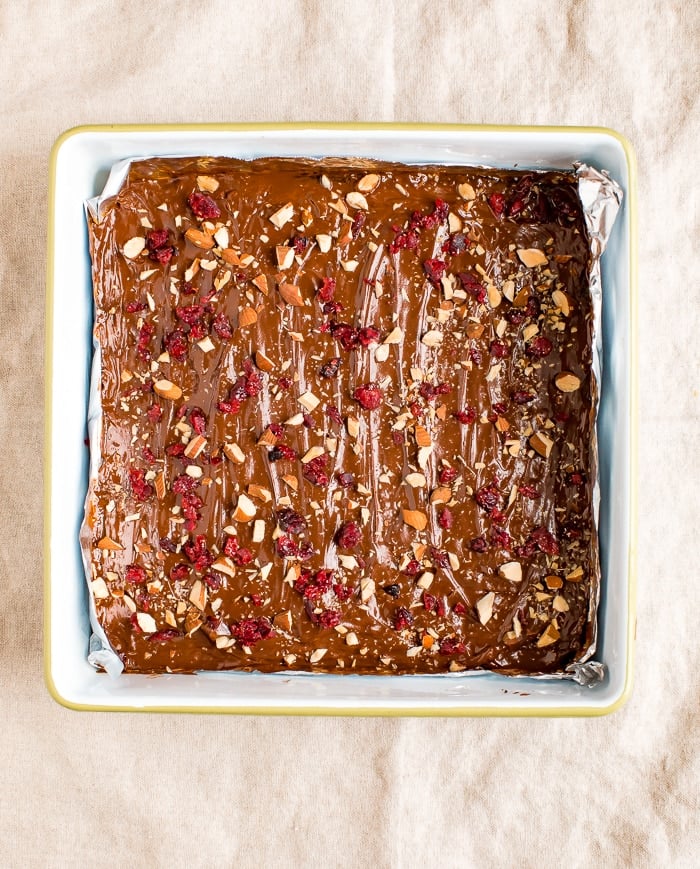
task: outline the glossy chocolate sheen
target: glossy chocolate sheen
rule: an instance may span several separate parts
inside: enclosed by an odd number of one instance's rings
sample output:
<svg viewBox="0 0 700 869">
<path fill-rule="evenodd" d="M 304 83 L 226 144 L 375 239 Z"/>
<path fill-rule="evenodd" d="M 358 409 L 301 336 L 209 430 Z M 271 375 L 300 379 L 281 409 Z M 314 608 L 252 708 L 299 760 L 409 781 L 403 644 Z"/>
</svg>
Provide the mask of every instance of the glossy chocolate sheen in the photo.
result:
<svg viewBox="0 0 700 869">
<path fill-rule="evenodd" d="M 135 161 L 119 194 L 102 203 L 100 223 L 90 222 L 102 410 L 99 469 L 88 496 L 85 528 L 98 618 L 127 672 L 188 672 L 200 669 L 311 670 L 338 673 L 434 673 L 484 668 L 511 674 L 557 672 L 591 654 L 599 578 L 597 539 L 591 514 L 596 384 L 591 371 L 592 305 L 588 285 L 589 249 L 574 174 L 332 160 L 239 160 L 206 158 Z"/>
</svg>

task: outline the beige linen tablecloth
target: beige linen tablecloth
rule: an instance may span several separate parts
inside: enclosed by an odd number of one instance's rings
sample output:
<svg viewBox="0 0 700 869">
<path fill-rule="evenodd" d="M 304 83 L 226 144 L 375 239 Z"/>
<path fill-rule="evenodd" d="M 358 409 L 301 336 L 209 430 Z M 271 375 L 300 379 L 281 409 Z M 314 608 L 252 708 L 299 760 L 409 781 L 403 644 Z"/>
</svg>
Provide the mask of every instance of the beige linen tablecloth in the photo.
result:
<svg viewBox="0 0 700 869">
<path fill-rule="evenodd" d="M 0 2 L 0 230 L 0 560 L 0 866 L 108 866 L 459 867 L 698 866 L 700 580 L 697 564 L 700 332 L 697 271 L 699 241 L 697 166 L 700 9 L 697 2 L 368 2 L 77 2 L 21 3 Z M 44 687 L 41 662 L 42 396 L 44 278 L 48 157 L 51 144 L 63 129 L 90 122 L 357 120 L 609 125 L 629 135 L 639 155 L 640 323 L 639 609 L 635 690 L 624 710 L 600 720 L 461 720 L 293 719 L 74 713 L 56 705 Z"/>
</svg>

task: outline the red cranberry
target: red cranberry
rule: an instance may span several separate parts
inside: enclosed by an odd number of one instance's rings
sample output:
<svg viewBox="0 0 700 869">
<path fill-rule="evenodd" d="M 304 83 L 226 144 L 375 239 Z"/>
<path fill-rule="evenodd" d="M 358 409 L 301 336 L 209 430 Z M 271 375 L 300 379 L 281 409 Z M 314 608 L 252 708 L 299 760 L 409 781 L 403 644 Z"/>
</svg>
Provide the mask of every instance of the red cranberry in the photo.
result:
<svg viewBox="0 0 700 869">
<path fill-rule="evenodd" d="M 553 535 L 545 528 L 541 526 L 534 529 L 530 535 L 530 539 L 543 553 L 556 556 L 559 552 L 559 547 L 557 542 Z"/>
<path fill-rule="evenodd" d="M 488 203 L 492 210 L 495 216 L 499 218 L 503 215 L 505 207 L 505 197 L 503 193 L 495 192 L 488 197 Z"/>
<path fill-rule="evenodd" d="M 340 357 L 333 357 L 322 364 L 319 369 L 319 373 L 320 377 L 326 379 L 335 378 L 337 375 L 340 367 L 341 361 Z"/>
<path fill-rule="evenodd" d="M 305 464 L 303 468 L 303 474 L 304 478 L 314 485 L 324 487 L 328 485 L 330 480 L 326 470 L 327 464 L 327 457 L 324 455 L 313 459 Z"/>
<path fill-rule="evenodd" d="M 132 467 L 129 471 L 129 480 L 134 498 L 138 501 L 143 502 L 152 496 L 154 491 L 153 487 L 145 480 L 145 470 Z"/>
<path fill-rule="evenodd" d="M 261 618 L 244 619 L 239 622 L 233 622 L 230 626 L 232 636 L 245 646 L 251 646 L 264 639 L 274 636 L 274 632 L 270 623 L 266 617 L 260 617 Z"/>
<path fill-rule="evenodd" d="M 180 361 L 186 357 L 188 348 L 188 343 L 186 334 L 181 330 L 177 329 L 165 336 L 164 342 L 166 350 L 173 359 Z"/>
<path fill-rule="evenodd" d="M 143 584 L 147 581 L 148 577 L 147 573 L 144 567 L 140 565 L 132 563 L 126 568 L 125 575 L 125 583 L 132 585 L 136 585 Z"/>
<path fill-rule="evenodd" d="M 353 239 L 357 238 L 360 233 L 361 232 L 366 220 L 366 214 L 362 211 L 357 211 L 352 222 L 351 228 L 351 232 Z"/>
<path fill-rule="evenodd" d="M 191 493 L 198 485 L 198 481 L 186 474 L 180 474 L 173 482 L 172 489 L 174 493 L 179 494 Z"/>
<path fill-rule="evenodd" d="M 449 466 L 445 466 L 440 469 L 438 478 L 441 485 L 449 485 L 455 481 L 458 475 L 458 471 L 454 468 Z"/>
<path fill-rule="evenodd" d="M 490 531 L 489 536 L 490 542 L 495 546 L 501 549 L 509 549 L 511 545 L 511 538 L 508 532 L 501 528 L 493 527 Z"/>
<path fill-rule="evenodd" d="M 453 612 L 458 615 L 463 615 L 466 613 L 467 609 L 465 605 L 462 601 L 459 601 L 454 604 Z"/>
<path fill-rule="evenodd" d="M 544 358 L 552 352 L 553 346 L 550 340 L 543 336 L 539 336 L 530 343 L 527 348 L 527 353 L 530 357 L 539 359 Z"/>
<path fill-rule="evenodd" d="M 221 217 L 221 212 L 218 206 L 211 197 L 198 191 L 193 191 L 188 198 L 187 202 L 196 217 L 203 219 L 215 219 Z"/>
<path fill-rule="evenodd" d="M 362 535 L 359 525 L 354 521 L 349 521 L 341 526 L 336 535 L 336 542 L 339 548 L 351 550 L 357 547 L 361 541 Z"/>
<path fill-rule="evenodd" d="M 472 407 L 468 407 L 454 412 L 453 415 L 455 419 L 462 424 L 470 424 L 476 421 L 477 415 L 476 409 Z"/>
<path fill-rule="evenodd" d="M 381 335 L 380 331 L 375 326 L 368 326 L 360 329 L 358 333 L 358 341 L 362 346 L 367 347 L 372 344 L 379 342 Z"/>
<path fill-rule="evenodd" d="M 512 393 L 512 399 L 514 403 L 521 406 L 529 403 L 533 401 L 536 396 L 532 393 L 523 390 L 519 390 Z"/>
<path fill-rule="evenodd" d="M 438 523 L 441 528 L 445 530 L 451 530 L 453 523 L 453 516 L 452 512 L 448 507 L 444 507 L 440 512 L 438 518 Z"/>
<path fill-rule="evenodd" d="M 482 553 L 486 552 L 489 548 L 486 540 L 483 536 L 479 536 L 470 540 L 469 545 L 470 549 L 474 552 L 478 553 Z"/>
<path fill-rule="evenodd" d="M 298 544 L 290 537 L 286 535 L 281 535 L 276 542 L 277 553 L 281 556 L 286 558 L 289 557 L 294 557 L 298 555 Z"/>
<path fill-rule="evenodd" d="M 466 272 L 460 272 L 458 276 L 462 284 L 465 291 L 474 298 L 477 302 L 481 303 L 485 302 L 487 295 L 486 289 L 481 282 L 470 273 Z"/>
<path fill-rule="evenodd" d="M 292 448 L 285 444 L 277 444 L 268 452 L 267 457 L 270 462 L 276 462 L 282 460 L 293 460 L 297 458 L 295 451 Z"/>
<path fill-rule="evenodd" d="M 357 387 L 353 393 L 353 398 L 364 408 L 368 410 L 374 410 L 379 408 L 382 402 L 382 391 L 378 384 L 374 383 L 367 383 Z"/>
<path fill-rule="evenodd" d="M 327 302 L 332 300 L 336 289 L 336 281 L 332 278 L 323 278 L 321 287 L 319 288 L 318 293 L 319 299 L 323 302 Z"/>
<path fill-rule="evenodd" d="M 221 340 L 232 338 L 233 333 L 232 324 L 224 312 L 219 312 L 215 317 L 212 323 L 213 330 Z"/>
<path fill-rule="evenodd" d="M 524 497 L 531 500 L 535 500 L 539 497 L 539 493 L 537 489 L 533 486 L 528 484 L 520 484 L 518 487 L 518 492 Z"/>
<path fill-rule="evenodd" d="M 202 409 L 198 407 L 194 407 L 190 412 L 190 421 L 195 432 L 200 435 L 204 435 L 206 431 L 206 423 L 207 425 L 206 417 Z"/>
<path fill-rule="evenodd" d="M 441 279 L 445 273 L 446 268 L 446 264 L 443 260 L 437 259 L 429 259 L 423 262 L 423 269 L 430 282 L 439 287 Z"/>
<path fill-rule="evenodd" d="M 402 631 L 409 628 L 413 625 L 414 619 L 412 613 L 407 609 L 403 607 L 398 607 L 395 612 L 393 621 L 394 629 L 398 631 Z"/>
<path fill-rule="evenodd" d="M 421 566 L 419 562 L 415 559 L 411 559 L 402 571 L 405 575 L 410 576 L 415 576 L 421 571 Z"/>
<path fill-rule="evenodd" d="M 502 496 L 495 483 L 490 483 L 481 487 L 476 491 L 474 496 L 477 503 L 483 510 L 492 510 L 499 507 L 502 502 Z"/>
<path fill-rule="evenodd" d="M 352 350 L 359 344 L 358 330 L 346 323 L 332 323 L 330 329 L 332 337 L 339 342 L 342 348 L 348 353 Z"/>
<path fill-rule="evenodd" d="M 355 484 L 355 478 L 353 474 L 349 472 L 337 472 L 336 475 L 336 480 L 341 488 L 352 488 Z"/>
<path fill-rule="evenodd" d="M 436 607 L 437 602 L 437 598 L 433 595 L 427 591 L 424 591 L 422 601 L 424 606 L 427 611 L 434 611 Z"/>
<path fill-rule="evenodd" d="M 302 515 L 290 508 L 281 508 L 276 513 L 276 519 L 278 524 L 283 531 L 288 532 L 293 535 L 298 535 L 305 531 L 307 527 L 306 521 Z"/>
<path fill-rule="evenodd" d="M 456 638 L 446 638 L 440 642 L 440 654 L 446 656 L 450 656 L 458 654 L 464 654 L 466 648 L 463 643 Z"/>
<path fill-rule="evenodd" d="M 147 412 L 147 417 L 151 423 L 157 423 L 162 417 L 163 411 L 162 407 L 154 403 Z"/>
<path fill-rule="evenodd" d="M 148 359 L 150 355 L 149 350 L 149 344 L 155 332 L 154 326 L 148 322 L 144 322 L 140 328 L 137 343 L 137 354 L 143 359 Z"/>
<path fill-rule="evenodd" d="M 321 613 L 318 620 L 320 625 L 324 628 L 331 629 L 340 624 L 341 618 L 341 614 L 335 610 L 326 610 Z"/>
<path fill-rule="evenodd" d="M 169 628 L 158 631 L 152 634 L 147 638 L 149 642 L 165 644 L 181 637 L 184 635 L 178 630 Z"/>
<path fill-rule="evenodd" d="M 508 347 L 505 342 L 499 339 L 496 339 L 491 342 L 490 347 L 490 354 L 496 358 L 505 358 L 508 354 Z"/>
</svg>

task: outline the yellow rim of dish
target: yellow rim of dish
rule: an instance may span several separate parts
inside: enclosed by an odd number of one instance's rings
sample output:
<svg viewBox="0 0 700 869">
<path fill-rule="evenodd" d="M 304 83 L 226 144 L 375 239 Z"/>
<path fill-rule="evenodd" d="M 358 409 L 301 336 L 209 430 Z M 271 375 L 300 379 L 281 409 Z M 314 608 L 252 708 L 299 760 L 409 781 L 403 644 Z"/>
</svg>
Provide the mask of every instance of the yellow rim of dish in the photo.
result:
<svg viewBox="0 0 700 869">
<path fill-rule="evenodd" d="M 636 159 L 631 143 L 621 133 L 606 127 L 434 124 L 416 123 L 293 122 L 289 123 L 251 123 L 83 125 L 66 130 L 55 140 L 50 157 L 48 211 L 45 349 L 44 500 L 44 524 L 43 543 L 44 565 L 44 675 L 48 691 L 58 703 L 73 710 L 87 711 L 327 716 L 446 717 L 591 717 L 613 713 L 624 705 L 631 693 L 634 645 L 636 630 L 637 483 L 636 477 L 638 440 L 637 423 L 638 370 L 637 361 L 637 222 L 636 199 L 637 172 Z M 523 133 L 598 134 L 609 136 L 620 144 L 625 154 L 628 170 L 627 204 L 630 234 L 630 352 L 630 517 L 628 563 L 628 615 L 624 687 L 620 696 L 608 706 L 566 706 L 546 708 L 484 707 L 443 708 L 426 706 L 396 707 L 283 707 L 243 706 L 235 707 L 162 705 L 142 707 L 82 704 L 70 701 L 60 694 L 54 682 L 51 667 L 51 474 L 53 356 L 54 242 L 56 165 L 61 147 L 72 137 L 87 133 L 174 132 L 207 132 L 286 131 L 303 129 L 365 131 L 410 131 Z"/>
</svg>

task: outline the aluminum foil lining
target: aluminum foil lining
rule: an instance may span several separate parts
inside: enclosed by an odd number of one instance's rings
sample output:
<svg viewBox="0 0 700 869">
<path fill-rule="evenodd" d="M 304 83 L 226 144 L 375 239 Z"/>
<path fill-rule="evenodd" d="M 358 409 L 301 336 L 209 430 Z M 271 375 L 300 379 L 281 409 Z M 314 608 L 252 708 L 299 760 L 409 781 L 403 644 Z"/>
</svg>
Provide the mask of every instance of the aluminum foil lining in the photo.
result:
<svg viewBox="0 0 700 869">
<path fill-rule="evenodd" d="M 603 354 L 602 329 L 602 308 L 603 288 L 600 262 L 622 203 L 623 191 L 607 172 L 582 163 L 575 163 L 579 194 L 590 241 L 591 255 L 589 282 L 593 308 L 592 365 L 596 388 L 594 412 L 597 419 L 600 397 L 598 385 L 602 382 Z M 571 680 L 583 686 L 591 686 L 603 680 L 606 674 L 604 663 L 593 660 L 597 643 L 597 612 L 600 600 L 600 582 L 591 594 L 590 607 L 593 633 L 591 642 L 579 661 L 568 666 L 564 672 L 552 674 L 526 674 L 511 676 L 512 679 Z M 100 459 L 102 414 L 100 395 L 101 369 L 101 347 L 93 338 L 94 351 L 89 395 L 88 430 L 90 445 L 89 487 L 96 482 Z M 97 617 L 94 599 L 89 589 L 90 620 L 93 633 L 90 639 L 88 660 L 91 665 L 105 671 L 114 679 L 123 672 L 123 663 L 111 647 Z M 118 193 L 127 177 L 133 159 L 126 159 L 113 164 L 102 194 L 85 201 L 86 215 L 99 223 L 104 202 Z M 593 514 L 596 531 L 599 523 L 600 491 L 597 443 L 594 426 L 591 447 L 591 467 L 595 469 L 593 493 Z M 89 584 L 91 578 L 89 553 L 90 531 L 83 522 L 80 536 L 86 580 Z M 423 674 L 436 678 L 463 678 L 471 676 L 484 676 L 484 671 L 474 670 L 444 674 Z M 315 675 L 304 671 L 303 676 Z"/>
</svg>

